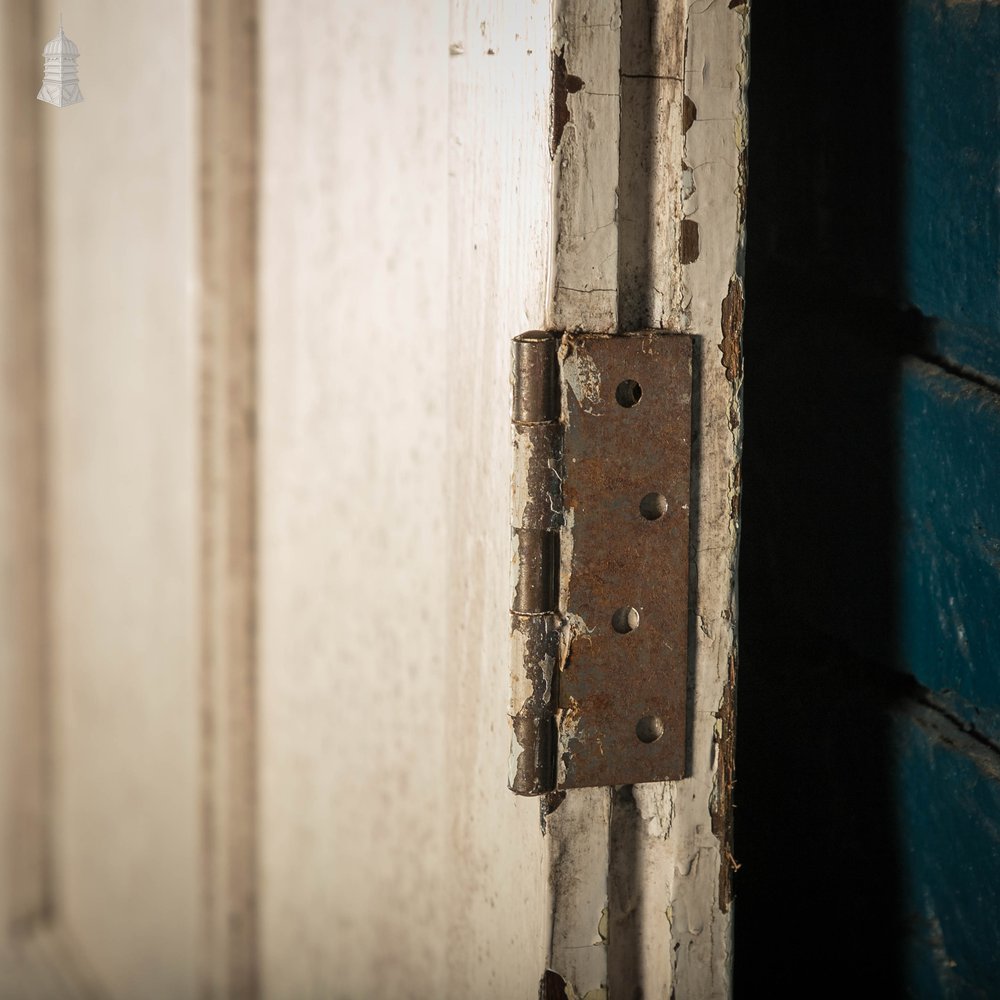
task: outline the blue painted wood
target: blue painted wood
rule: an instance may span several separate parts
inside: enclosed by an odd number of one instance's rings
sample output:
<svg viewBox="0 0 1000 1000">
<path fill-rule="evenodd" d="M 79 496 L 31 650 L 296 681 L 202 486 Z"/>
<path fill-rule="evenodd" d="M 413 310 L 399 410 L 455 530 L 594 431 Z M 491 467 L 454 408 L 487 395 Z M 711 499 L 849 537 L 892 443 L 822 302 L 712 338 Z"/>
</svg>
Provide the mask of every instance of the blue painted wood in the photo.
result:
<svg viewBox="0 0 1000 1000">
<path fill-rule="evenodd" d="M 1000 197 L 997 190 L 1000 123 L 998 77 L 1000 66 L 1000 5 L 988 1 L 956 3 L 948 0 L 906 0 L 903 9 L 901 49 L 902 95 L 904 294 L 924 315 L 942 321 L 933 334 L 932 350 L 954 362 L 1000 378 L 1000 285 L 997 270 L 1000 241 Z"/>
<path fill-rule="evenodd" d="M 930 691 L 944 714 L 927 713 L 913 700 L 893 720 L 896 791 L 904 893 L 906 993 L 919 998 L 992 998 L 1000 996 L 1000 755 L 988 744 L 1000 745 L 1000 396 L 988 383 L 1000 378 L 1000 201 L 998 197 L 1000 6 L 993 3 L 904 0 L 901 28 L 902 288 L 904 299 L 923 314 L 921 353 L 941 360 L 941 366 L 909 357 L 901 366 L 897 416 L 899 451 L 898 653 L 902 666 Z"/>
<path fill-rule="evenodd" d="M 900 638 L 903 665 L 928 689 L 953 693 L 953 710 L 988 735 L 1000 741 L 1000 395 L 990 389 L 912 358 L 902 368 L 899 419 L 902 517 Z"/>
<path fill-rule="evenodd" d="M 898 781 L 898 825 L 901 833 L 905 891 L 904 920 L 907 995 L 924 1000 L 970 998 L 993 1000 L 1000 994 L 1000 783 L 967 755 L 950 748 L 908 714 L 894 718 L 894 741 Z"/>
<path fill-rule="evenodd" d="M 973 736 L 961 753 L 942 744 L 942 732 L 962 737 L 963 725 L 1000 744 L 1000 417 L 997 394 L 984 383 L 1000 381 L 1000 333 L 997 79 L 1000 68 L 1000 4 L 970 0 L 855 0 L 844 5 L 762 4 L 755 10 L 750 152 L 744 544 L 741 577 L 745 669 L 741 670 L 741 775 L 737 790 L 737 857 L 744 863 L 737 915 L 737 982 L 748 994 L 811 995 L 818 969 L 839 968 L 837 947 L 850 938 L 857 955 L 846 992 L 881 996 L 1000 997 L 1000 791 L 970 751 L 999 756 Z M 787 962 L 773 962 L 774 928 L 802 904 L 811 913 L 806 929 L 792 928 Z M 890 662 L 916 677 L 945 711 L 935 714 L 907 684 L 887 674 Z"/>
</svg>

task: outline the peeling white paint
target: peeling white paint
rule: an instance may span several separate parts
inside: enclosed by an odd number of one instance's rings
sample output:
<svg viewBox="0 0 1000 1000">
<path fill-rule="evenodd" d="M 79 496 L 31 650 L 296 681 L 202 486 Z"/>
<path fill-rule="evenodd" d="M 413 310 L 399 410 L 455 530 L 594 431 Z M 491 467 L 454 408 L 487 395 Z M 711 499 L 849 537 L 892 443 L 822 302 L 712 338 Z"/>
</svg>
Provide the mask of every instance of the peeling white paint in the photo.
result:
<svg viewBox="0 0 1000 1000">
<path fill-rule="evenodd" d="M 601 378 L 598 366 L 585 350 L 580 348 L 573 350 L 562 349 L 560 353 L 564 383 L 573 394 L 581 408 L 588 414 L 597 415 L 601 414 Z M 564 412 L 570 412 L 566 408 Z"/>
<path fill-rule="evenodd" d="M 694 172 L 689 166 L 682 169 L 682 182 L 681 192 L 683 208 L 683 212 L 686 217 L 693 216 L 697 211 L 699 206 Z"/>
<path fill-rule="evenodd" d="M 525 512 L 530 501 L 530 495 L 526 475 L 514 475 L 512 479 L 511 494 L 512 525 L 521 525 L 525 523 Z M 515 427 L 512 433 L 513 455 L 514 469 L 528 470 L 534 453 L 534 444 L 531 434 L 521 433 Z M 515 550 L 514 557 L 518 556 Z"/>
<path fill-rule="evenodd" d="M 670 836 L 676 809 L 676 794 L 683 794 L 684 782 L 643 783 L 634 787 L 634 797 L 642 817 L 646 824 L 647 835 L 652 838 L 666 839 Z"/>
<path fill-rule="evenodd" d="M 571 508 L 563 508 L 563 521 L 560 531 L 560 588 L 558 597 L 560 614 L 562 619 L 562 627 L 564 631 L 563 644 L 564 650 L 568 640 L 579 631 L 587 631 L 587 625 L 580 616 L 568 612 L 569 585 L 571 580 L 574 544 L 575 511 Z"/>
<path fill-rule="evenodd" d="M 583 88 L 566 96 L 570 116 L 557 151 L 554 182 L 556 222 L 551 323 L 554 329 L 599 331 L 614 329 L 617 319 L 617 189 L 619 114 L 619 43 L 621 9 L 619 0 L 556 0 L 552 51 L 564 55 L 567 73 L 583 80 Z"/>
<path fill-rule="evenodd" d="M 634 794 L 646 834 L 636 848 L 643 893 L 635 919 L 641 928 L 633 971 L 646 996 L 727 997 L 730 991 L 732 911 L 719 894 L 724 852 L 713 829 L 713 809 L 718 806 L 720 720 L 735 641 L 735 562 L 737 527 L 731 518 L 735 488 L 734 469 L 740 447 L 738 383 L 731 382 L 720 358 L 722 303 L 742 267 L 743 237 L 740 220 L 741 158 L 746 139 L 746 9 L 703 0 L 669 0 L 659 5 L 647 32 L 654 85 L 632 91 L 628 108 L 652 122 L 649 196 L 655 237 L 645 251 L 648 284 L 633 288 L 624 306 L 619 299 L 618 270 L 623 261 L 622 222 L 605 230 L 611 200 L 634 197 L 619 175 L 617 156 L 627 123 L 595 119 L 607 148 L 596 156 L 589 127 L 580 117 L 586 95 L 594 96 L 587 72 L 607 75 L 601 91 L 618 94 L 618 75 L 607 67 L 624 65 L 620 47 L 604 30 L 569 31 L 591 7 L 575 0 L 562 0 L 558 20 L 568 70 L 587 80 L 587 88 L 569 98 L 575 127 L 567 126 L 557 166 L 556 228 L 571 235 L 586 233 L 605 241 L 602 270 L 596 269 L 583 242 L 567 237 L 556 244 L 553 316 L 561 329 L 611 330 L 618 321 L 680 329 L 695 335 L 701 356 L 699 516 L 693 528 L 698 568 L 691 639 L 695 659 L 691 775 L 682 781 L 635 786 Z M 605 988 L 607 971 L 587 943 L 593 899 L 607 893 L 608 829 L 597 828 L 609 814 L 607 789 L 571 790 L 550 823 L 555 913 L 551 966 L 574 983 L 574 996 Z M 599 401 L 578 361 L 566 357 L 569 391 L 592 408 Z M 685 219 L 698 224 L 698 253 L 693 261 L 681 266 L 678 251 L 680 223 Z M 696 109 L 686 133 L 681 129 L 681 105 L 686 94 Z M 576 969 L 581 951 L 588 959 L 587 980 L 566 973 Z M 620 25 L 620 8 L 614 4 L 614 15 L 601 23 Z"/>
</svg>

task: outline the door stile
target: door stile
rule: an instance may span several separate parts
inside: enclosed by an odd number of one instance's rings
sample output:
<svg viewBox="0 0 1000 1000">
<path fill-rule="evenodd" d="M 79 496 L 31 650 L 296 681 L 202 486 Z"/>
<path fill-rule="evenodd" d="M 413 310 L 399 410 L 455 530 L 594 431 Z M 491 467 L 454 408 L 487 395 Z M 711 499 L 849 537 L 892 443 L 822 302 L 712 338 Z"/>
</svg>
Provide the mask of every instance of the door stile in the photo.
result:
<svg viewBox="0 0 1000 1000">
<path fill-rule="evenodd" d="M 622 333 L 649 328 L 691 333 L 695 337 L 688 776 L 679 781 L 559 792 L 542 804 L 549 844 L 552 926 L 546 988 L 572 997 L 627 996 L 729 996 L 731 977 L 731 827 L 736 651 L 736 560 L 738 543 L 743 227 L 747 5 L 685 0 L 613 0 L 597 5 L 567 0 L 557 4 L 553 35 L 554 256 L 550 324 L 553 329 Z"/>
</svg>

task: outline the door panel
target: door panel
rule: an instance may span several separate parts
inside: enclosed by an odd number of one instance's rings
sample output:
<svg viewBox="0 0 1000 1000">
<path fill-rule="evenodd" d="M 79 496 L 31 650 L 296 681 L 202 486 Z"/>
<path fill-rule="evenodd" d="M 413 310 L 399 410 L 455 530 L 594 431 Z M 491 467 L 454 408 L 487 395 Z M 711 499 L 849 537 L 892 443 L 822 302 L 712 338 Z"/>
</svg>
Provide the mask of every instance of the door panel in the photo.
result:
<svg viewBox="0 0 1000 1000">
<path fill-rule="evenodd" d="M 22 929 L 1 964 L 13 995 L 195 996 L 386 996 L 533 995 L 546 960 L 547 876 L 537 803 L 508 794 L 509 338 L 545 320 L 550 213 L 548 11 L 531 4 L 261 4 L 232 0 L 217 5 L 146 3 L 122 12 L 84 1 L 67 13 L 66 31 L 80 47 L 82 105 L 17 107 L 31 170 L 12 162 L 3 177 L 38 178 L 40 212 L 27 215 L 41 289 L 4 316 L 4 370 L 22 382 L 34 423 L 5 452 L 5 543 L 24 566 L 36 560 L 48 585 L 37 613 L 40 648 L 17 638 L 3 687 L 35 710 L 10 741 L 35 750 L 20 772 L 41 803 L 32 832 L 7 845 L 14 871 L 33 842 L 44 846 Z M 30 47 L 18 84 L 35 86 L 40 49 L 59 23 L 48 4 L 17 23 L 9 48 Z M 16 482 L 33 448 L 44 456 L 44 509 Z M 35 303 L 44 351 L 12 333 Z M 49 536 L 14 548 L 20 524 Z M 23 788 L 7 811 L 29 813 Z"/>
<path fill-rule="evenodd" d="M 197 541 L 197 336 L 195 313 L 193 4 L 155 1 L 109 11 L 101 2 L 79 2 L 68 12 L 67 32 L 79 46 L 83 103 L 63 110 L 37 103 L 43 123 L 46 304 L 48 490 L 54 769 L 53 834 L 55 889 L 59 916 L 112 996 L 191 996 L 196 984 L 198 888 Z M 58 5 L 46 4 L 39 24 L 49 38 L 59 25 Z"/>
<path fill-rule="evenodd" d="M 308 0 L 153 0 L 124 9 L 84 0 L 65 11 L 67 33 L 79 44 L 82 103 L 62 110 L 35 102 L 43 45 L 59 23 L 55 5 L 0 0 L 0 45 L 18 57 L 0 65 L 0 109 L 19 139 L 0 161 L 4 213 L 0 356 L 3 369 L 0 535 L 5 563 L 1 689 L 15 754 L 5 763 L 3 908 L 9 930 L 0 953 L 0 996 L 193 997 L 536 997 L 541 977 L 588 997 L 613 990 L 724 996 L 729 984 L 729 853 L 740 385 L 742 134 L 746 5 L 544 2 L 530 0 L 419 0 L 403 4 Z M 697 551 L 692 557 L 690 775 L 625 792 L 587 788 L 546 805 L 509 794 L 510 339 L 523 330 L 555 326 L 610 331 L 676 327 L 697 342 Z"/>
<path fill-rule="evenodd" d="M 523 327 L 543 323 L 547 217 L 547 17 L 518 3 L 474 8 L 427 3 L 372 10 L 370 4 L 265 4 L 261 374 L 261 521 L 262 527 L 261 778 L 264 980 L 269 996 L 458 996 L 488 983 L 493 996 L 531 996 L 544 963 L 542 848 L 536 804 L 506 794 L 509 445 L 507 435 L 509 339 Z M 464 51 L 444 59 L 450 43 Z"/>
</svg>

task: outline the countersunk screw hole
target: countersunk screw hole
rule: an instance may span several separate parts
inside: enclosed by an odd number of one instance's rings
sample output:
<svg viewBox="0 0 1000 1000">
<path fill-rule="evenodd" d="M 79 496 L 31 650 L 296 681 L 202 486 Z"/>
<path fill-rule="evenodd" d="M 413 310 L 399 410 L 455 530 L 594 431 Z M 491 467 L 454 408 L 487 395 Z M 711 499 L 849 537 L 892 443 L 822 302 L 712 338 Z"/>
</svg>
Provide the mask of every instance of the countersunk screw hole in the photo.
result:
<svg viewBox="0 0 1000 1000">
<path fill-rule="evenodd" d="M 639 624 L 639 613 L 634 607 L 628 606 L 619 608 L 615 611 L 612 617 L 612 625 L 615 631 L 621 634 L 625 634 L 629 633 L 637 628 Z"/>
<path fill-rule="evenodd" d="M 652 715 L 643 717 L 639 720 L 636 726 L 636 735 L 641 742 L 649 744 L 654 742 L 661 738 L 664 732 L 664 728 L 662 720 L 658 716 Z"/>
<path fill-rule="evenodd" d="M 642 388 L 640 384 L 632 379 L 626 379 L 619 383 L 616 390 L 616 400 L 623 407 L 630 408 L 639 403 L 642 395 Z"/>
<path fill-rule="evenodd" d="M 650 492 L 641 499 L 639 507 L 643 517 L 651 521 L 659 519 L 666 513 L 668 506 L 666 499 L 661 493 L 655 492 Z"/>
</svg>

